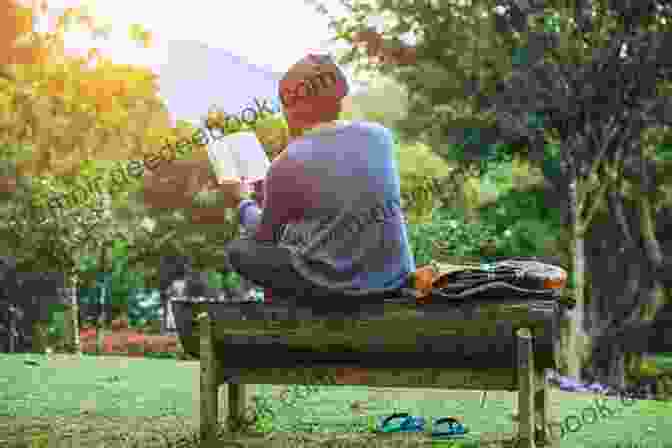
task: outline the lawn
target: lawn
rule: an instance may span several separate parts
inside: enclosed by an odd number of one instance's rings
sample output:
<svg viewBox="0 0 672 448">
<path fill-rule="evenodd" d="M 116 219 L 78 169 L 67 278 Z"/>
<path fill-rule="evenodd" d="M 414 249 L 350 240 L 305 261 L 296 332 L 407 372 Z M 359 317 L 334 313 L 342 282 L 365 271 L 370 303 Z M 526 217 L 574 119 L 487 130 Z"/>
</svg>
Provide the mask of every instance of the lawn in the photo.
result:
<svg viewBox="0 0 672 448">
<path fill-rule="evenodd" d="M 199 420 L 199 363 L 160 359 L 55 355 L 0 355 L 0 420 L 42 418 L 75 418 L 84 412 L 115 418 L 137 420 L 165 415 L 167 409 L 173 407 L 176 415 L 193 425 Z M 354 423 L 365 425 L 368 418 L 386 415 L 396 410 L 423 416 L 428 419 L 444 416 L 459 416 L 471 430 L 473 438 L 500 433 L 514 433 L 515 427 L 510 415 L 516 404 L 516 393 L 490 392 L 484 408 L 480 407 L 478 391 L 443 391 L 415 389 L 379 389 L 362 387 L 324 386 L 293 409 L 283 411 L 276 422 L 280 430 L 317 424 L 322 430 L 340 432 Z M 615 416 L 586 425 L 577 432 L 569 435 L 561 442 L 562 446 L 581 447 L 602 447 L 617 443 L 647 441 L 647 447 L 664 447 L 652 441 L 672 441 L 672 402 L 640 401 L 625 407 L 617 398 L 608 398 L 608 407 L 618 411 Z M 554 420 L 562 420 L 571 415 L 580 415 L 582 410 L 593 403 L 593 395 L 564 392 L 553 388 L 551 395 L 551 415 Z M 278 396 L 284 387 L 260 385 L 253 387 L 251 394 L 268 393 Z M 354 402 L 362 404 L 360 411 L 353 411 Z"/>
</svg>

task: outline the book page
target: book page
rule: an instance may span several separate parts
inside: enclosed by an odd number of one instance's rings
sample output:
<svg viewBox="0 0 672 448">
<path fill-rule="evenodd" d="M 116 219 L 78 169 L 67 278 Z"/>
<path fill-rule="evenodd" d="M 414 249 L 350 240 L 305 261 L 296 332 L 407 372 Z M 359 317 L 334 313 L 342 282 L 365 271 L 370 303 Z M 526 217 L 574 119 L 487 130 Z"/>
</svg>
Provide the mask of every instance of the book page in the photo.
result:
<svg viewBox="0 0 672 448">
<path fill-rule="evenodd" d="M 212 142 L 208 146 L 208 155 L 212 166 L 218 181 L 220 183 L 226 178 L 239 178 L 240 174 L 237 157 L 224 139 Z"/>
<path fill-rule="evenodd" d="M 252 181 L 264 178 L 270 166 L 270 162 L 261 144 L 254 133 L 248 132 L 239 132 L 239 133 L 228 135 L 225 139 L 231 151 L 233 157 L 236 161 L 236 169 L 240 177 L 245 177 L 247 181 Z"/>
</svg>

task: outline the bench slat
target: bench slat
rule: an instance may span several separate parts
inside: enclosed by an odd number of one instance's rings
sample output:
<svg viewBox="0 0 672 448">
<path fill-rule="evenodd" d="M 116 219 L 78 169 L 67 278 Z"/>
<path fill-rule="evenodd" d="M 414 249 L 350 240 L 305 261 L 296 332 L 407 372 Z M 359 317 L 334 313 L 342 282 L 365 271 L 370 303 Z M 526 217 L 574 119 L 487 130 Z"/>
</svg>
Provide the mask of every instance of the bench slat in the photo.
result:
<svg viewBox="0 0 672 448">
<path fill-rule="evenodd" d="M 195 303 L 175 301 L 175 314 L 182 345 L 189 354 L 199 356 L 198 327 L 193 318 L 194 314 L 207 310 L 213 320 L 214 351 L 219 354 L 226 352 L 227 365 L 234 367 L 290 367 L 304 360 L 314 363 L 352 363 L 374 367 L 412 367 L 419 365 L 434 367 L 493 368 L 514 366 L 516 357 L 515 331 L 519 328 L 531 328 L 535 334 L 535 360 L 540 368 L 555 368 L 554 345 L 558 338 L 557 315 L 560 311 L 558 303 L 553 301 L 490 303 L 470 303 L 458 307 L 436 306 L 420 307 L 387 303 L 378 315 L 353 316 L 311 317 L 310 310 L 259 304 Z"/>
<path fill-rule="evenodd" d="M 481 370 L 475 369 L 439 369 L 429 368 L 401 369 L 363 368 L 352 366 L 308 367 L 280 368 L 276 367 L 260 369 L 256 368 L 226 368 L 219 372 L 218 382 L 233 384 L 265 384 L 288 385 L 292 384 L 315 385 L 366 385 L 371 387 L 432 388 L 475 390 L 500 390 L 515 391 L 517 387 L 515 373 L 511 368 Z"/>
</svg>

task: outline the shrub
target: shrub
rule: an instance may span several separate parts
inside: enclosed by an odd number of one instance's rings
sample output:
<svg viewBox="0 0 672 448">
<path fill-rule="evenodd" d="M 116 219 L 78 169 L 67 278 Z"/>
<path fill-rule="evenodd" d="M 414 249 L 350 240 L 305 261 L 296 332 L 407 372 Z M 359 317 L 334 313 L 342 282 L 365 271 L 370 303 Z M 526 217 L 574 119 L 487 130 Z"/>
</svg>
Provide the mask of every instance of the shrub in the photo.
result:
<svg viewBox="0 0 672 448">
<path fill-rule="evenodd" d="M 639 365 L 637 369 L 632 373 L 637 377 L 655 377 L 660 375 L 663 373 L 662 370 L 658 368 L 654 362 L 647 360 L 643 360 Z"/>
<path fill-rule="evenodd" d="M 150 290 L 150 293 L 142 292 L 137 292 L 133 297 L 129 297 L 129 322 L 132 327 L 143 327 L 148 321 L 160 319 L 161 306 L 160 297 L 157 290 Z"/>
<path fill-rule="evenodd" d="M 49 346 L 60 346 L 63 344 L 65 332 L 65 317 L 64 312 L 60 311 L 61 312 L 54 312 L 50 323 L 48 327 L 47 334 L 47 340 Z"/>
<path fill-rule="evenodd" d="M 428 265 L 433 261 L 448 261 L 453 257 L 459 257 L 480 258 L 484 241 L 494 240 L 496 235 L 493 227 L 482 224 L 475 224 L 467 223 L 465 217 L 455 210 L 435 208 L 432 213 L 430 222 L 408 225 L 409 241 L 414 254 L 416 266 Z"/>
<path fill-rule="evenodd" d="M 505 236 L 501 240 L 498 247 L 502 255 L 525 256 L 562 255 L 561 239 L 562 227 L 561 216 L 558 207 L 548 207 L 550 193 L 542 187 L 533 187 L 523 191 L 513 190 L 502 196 L 495 202 L 486 205 L 479 210 L 480 221 L 491 223 L 497 234 Z"/>
</svg>

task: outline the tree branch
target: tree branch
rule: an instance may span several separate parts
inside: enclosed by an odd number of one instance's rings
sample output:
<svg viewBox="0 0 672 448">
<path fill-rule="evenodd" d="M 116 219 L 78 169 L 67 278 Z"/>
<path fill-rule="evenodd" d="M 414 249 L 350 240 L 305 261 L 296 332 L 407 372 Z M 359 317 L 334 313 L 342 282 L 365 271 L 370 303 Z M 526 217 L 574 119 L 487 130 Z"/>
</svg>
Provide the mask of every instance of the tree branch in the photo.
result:
<svg viewBox="0 0 672 448">
<path fill-rule="evenodd" d="M 615 184 L 613 182 L 610 186 L 607 198 L 611 213 L 615 217 L 617 226 L 618 226 L 624 238 L 626 246 L 629 248 L 634 248 L 635 244 L 630 227 L 624 212 L 623 197 L 620 192 L 620 188 L 622 188 L 622 180 Z"/>
<path fill-rule="evenodd" d="M 608 148 L 618 133 L 618 126 L 614 125 L 615 117 L 612 116 L 609 122 L 605 127 L 606 128 L 613 127 L 604 140 L 598 151 L 597 155 L 593 160 L 587 178 L 590 179 L 591 175 L 597 173 Z M 577 191 L 578 195 L 579 215 L 583 215 L 586 208 L 586 199 L 590 189 L 590 184 L 588 180 L 586 180 Z"/>
<path fill-rule="evenodd" d="M 587 228 L 590 224 L 596 212 L 601 204 L 602 204 L 605 193 L 611 182 L 605 179 L 600 185 L 596 194 L 592 197 L 590 202 L 591 204 L 587 212 L 585 217 L 582 217 L 583 226 Z M 581 203 L 579 207 L 584 208 Z M 586 199 L 584 196 L 584 200 Z"/>
</svg>

